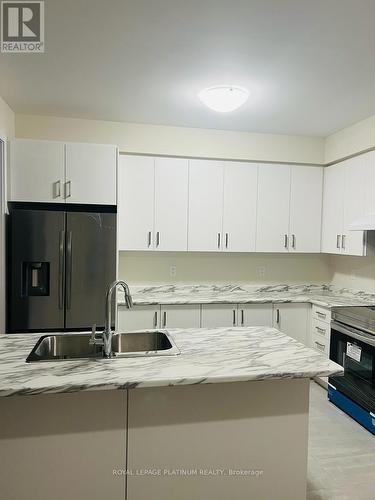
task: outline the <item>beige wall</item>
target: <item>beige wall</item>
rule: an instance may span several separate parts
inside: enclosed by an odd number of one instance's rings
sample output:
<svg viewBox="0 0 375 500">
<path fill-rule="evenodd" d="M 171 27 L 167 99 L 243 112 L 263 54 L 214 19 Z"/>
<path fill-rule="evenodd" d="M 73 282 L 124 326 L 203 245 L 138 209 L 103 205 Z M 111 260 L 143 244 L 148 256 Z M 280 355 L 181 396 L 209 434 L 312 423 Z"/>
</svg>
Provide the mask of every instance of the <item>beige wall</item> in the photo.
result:
<svg viewBox="0 0 375 500">
<path fill-rule="evenodd" d="M 179 253 L 165 252 L 121 252 L 119 260 L 119 277 L 128 281 L 133 284 L 152 283 L 169 283 L 184 282 L 189 283 L 228 282 L 237 283 L 242 282 L 258 284 L 279 283 L 328 283 L 331 279 L 331 273 L 328 265 L 329 257 L 325 255 L 297 255 L 241 253 L 220 254 L 216 253 L 184 252 Z M 177 274 L 175 278 L 170 277 L 170 266 L 177 266 Z M 259 270 L 260 266 L 265 268 L 265 275 L 260 277 Z"/>
<path fill-rule="evenodd" d="M 324 139 L 315 137 L 247 133 L 242 132 L 176 127 L 77 119 L 17 114 L 16 119 L 16 136 L 26 138 L 90 142 L 118 144 L 120 151 L 129 152 L 231 159 L 275 161 L 321 164 L 324 158 Z"/>
<path fill-rule="evenodd" d="M 325 163 L 332 162 L 367 149 L 375 147 L 375 115 L 368 118 L 349 127 L 343 129 L 327 137 L 325 144 Z"/>
<path fill-rule="evenodd" d="M 14 137 L 15 133 L 15 115 L 11 109 L 4 100 L 0 96 L 0 137 L 6 139 L 10 139 Z"/>
<path fill-rule="evenodd" d="M 346 288 L 354 290 L 360 290 L 372 293 L 375 293 L 375 256 L 361 257 L 339 256 L 329 256 L 329 267 L 331 271 L 332 281 L 332 285 L 341 288 Z"/>
</svg>

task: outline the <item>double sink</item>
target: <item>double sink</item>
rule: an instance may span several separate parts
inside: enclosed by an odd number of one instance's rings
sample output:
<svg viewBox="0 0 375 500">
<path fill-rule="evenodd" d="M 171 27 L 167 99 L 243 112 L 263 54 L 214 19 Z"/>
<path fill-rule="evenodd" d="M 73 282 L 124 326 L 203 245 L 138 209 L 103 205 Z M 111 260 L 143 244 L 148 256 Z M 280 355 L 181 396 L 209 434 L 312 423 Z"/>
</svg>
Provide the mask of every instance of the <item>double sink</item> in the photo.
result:
<svg viewBox="0 0 375 500">
<path fill-rule="evenodd" d="M 37 342 L 27 358 L 25 362 L 84 359 L 103 358 L 103 350 L 102 346 L 90 343 L 91 334 L 87 333 L 64 333 L 62 334 L 50 334 L 42 336 Z M 176 355 L 180 353 L 173 340 L 167 332 L 157 331 L 139 332 L 114 333 L 112 337 L 112 355 L 114 358 L 121 357 L 131 357 L 154 356 Z"/>
</svg>

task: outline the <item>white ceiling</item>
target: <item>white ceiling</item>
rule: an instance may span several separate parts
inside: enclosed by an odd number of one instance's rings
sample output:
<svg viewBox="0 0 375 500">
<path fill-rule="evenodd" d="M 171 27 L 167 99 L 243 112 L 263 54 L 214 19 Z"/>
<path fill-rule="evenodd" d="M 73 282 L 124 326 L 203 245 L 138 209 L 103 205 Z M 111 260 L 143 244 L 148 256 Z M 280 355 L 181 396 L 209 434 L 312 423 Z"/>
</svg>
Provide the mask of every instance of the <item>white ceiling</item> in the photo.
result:
<svg viewBox="0 0 375 500">
<path fill-rule="evenodd" d="M 0 55 L 0 94 L 16 112 L 109 120 L 272 133 L 302 134 L 324 136 L 375 113 L 375 0 L 46 0 L 46 54 L 30 55 Z M 205 108 L 196 96 L 203 87 L 223 83 L 236 84 L 247 87 L 251 93 L 250 99 L 240 110 L 227 114 L 218 114 Z"/>
</svg>

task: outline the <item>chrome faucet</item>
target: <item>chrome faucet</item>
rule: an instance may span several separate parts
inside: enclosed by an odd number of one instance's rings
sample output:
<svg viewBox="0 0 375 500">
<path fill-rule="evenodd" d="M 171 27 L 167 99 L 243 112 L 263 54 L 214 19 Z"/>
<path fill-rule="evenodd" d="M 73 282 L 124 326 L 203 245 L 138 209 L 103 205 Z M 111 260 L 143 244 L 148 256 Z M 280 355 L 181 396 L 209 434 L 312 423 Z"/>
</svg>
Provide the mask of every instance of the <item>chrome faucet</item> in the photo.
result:
<svg viewBox="0 0 375 500">
<path fill-rule="evenodd" d="M 96 336 L 95 325 L 93 327 L 92 334 L 90 338 L 90 344 L 103 346 L 103 350 L 105 357 L 111 357 L 112 353 L 112 339 L 113 333 L 111 325 L 112 307 L 112 296 L 114 291 L 116 291 L 118 286 L 122 286 L 125 296 L 125 303 L 128 309 L 133 306 L 132 298 L 127 283 L 121 280 L 112 282 L 108 289 L 106 295 L 105 322 L 105 326 L 104 330 L 99 338 Z"/>
</svg>

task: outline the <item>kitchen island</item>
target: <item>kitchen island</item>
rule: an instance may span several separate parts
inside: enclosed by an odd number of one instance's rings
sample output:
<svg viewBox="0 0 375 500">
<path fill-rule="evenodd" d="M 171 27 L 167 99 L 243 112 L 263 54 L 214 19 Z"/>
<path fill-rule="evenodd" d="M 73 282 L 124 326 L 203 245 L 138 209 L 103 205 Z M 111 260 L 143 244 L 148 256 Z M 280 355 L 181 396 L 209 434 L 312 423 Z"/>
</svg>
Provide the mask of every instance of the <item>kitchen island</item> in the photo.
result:
<svg viewBox="0 0 375 500">
<path fill-rule="evenodd" d="M 268 327 L 236 328 L 168 330 L 182 354 L 175 356 L 64 361 L 26 364 L 25 359 L 40 335 L 11 335 L 0 338 L 0 397 L 0 446 L 2 498 L 22 500 L 72 499 L 145 500 L 257 499 L 302 500 L 306 495 L 309 378 L 343 373 L 342 367 L 276 330 Z"/>
</svg>

